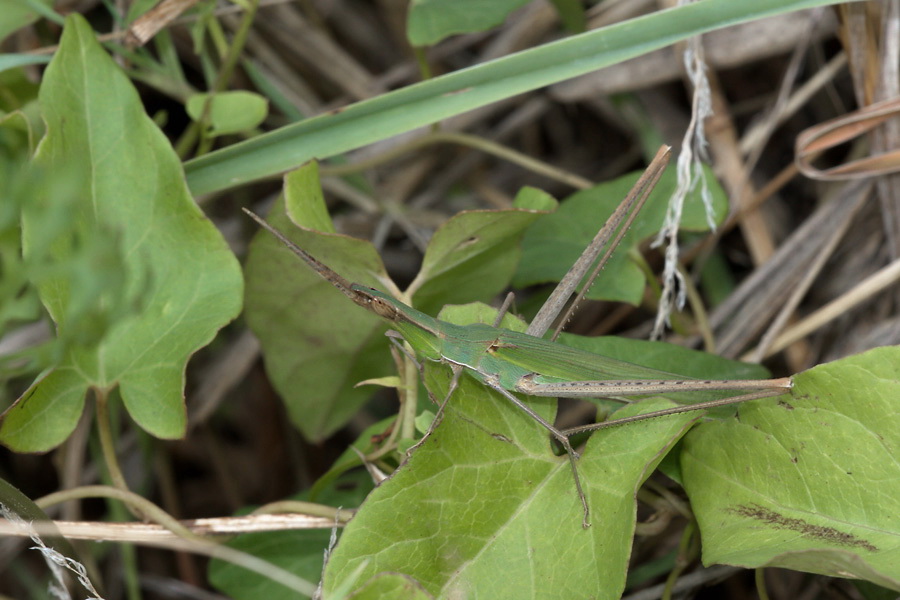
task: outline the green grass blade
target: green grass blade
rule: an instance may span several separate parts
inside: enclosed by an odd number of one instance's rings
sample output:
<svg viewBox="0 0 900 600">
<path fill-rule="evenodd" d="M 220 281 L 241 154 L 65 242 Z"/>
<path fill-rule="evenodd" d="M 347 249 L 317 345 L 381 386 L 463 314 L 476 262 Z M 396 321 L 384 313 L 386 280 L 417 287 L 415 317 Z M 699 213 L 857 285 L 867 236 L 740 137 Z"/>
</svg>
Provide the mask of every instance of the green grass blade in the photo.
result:
<svg viewBox="0 0 900 600">
<path fill-rule="evenodd" d="M 662 11 L 541 46 L 414 85 L 292 125 L 189 161 L 185 166 L 189 186 L 195 195 L 205 194 L 290 170 L 313 158 L 325 158 L 379 141 L 519 94 L 600 69 L 712 30 L 769 16 L 817 6 L 836 4 L 839 0 L 757 0 L 753 2 L 735 2 L 731 0 L 706 0 L 685 6 Z"/>
<path fill-rule="evenodd" d="M 17 53 L 0 55 L 0 72 L 24 66 L 40 64 L 46 64 L 50 62 L 51 56 Z"/>
</svg>

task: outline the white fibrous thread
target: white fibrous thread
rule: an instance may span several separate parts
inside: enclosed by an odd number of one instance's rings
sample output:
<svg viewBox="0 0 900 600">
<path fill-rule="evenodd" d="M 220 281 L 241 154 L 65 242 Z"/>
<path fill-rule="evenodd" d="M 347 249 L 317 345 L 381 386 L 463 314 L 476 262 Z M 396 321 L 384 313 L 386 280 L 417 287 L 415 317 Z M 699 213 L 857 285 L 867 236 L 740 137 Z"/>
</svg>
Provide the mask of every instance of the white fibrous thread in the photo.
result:
<svg viewBox="0 0 900 600">
<path fill-rule="evenodd" d="M 704 130 L 704 120 L 713 114 L 709 83 L 705 73 L 706 67 L 699 36 L 688 41 L 684 56 L 687 73 L 694 88 L 691 119 L 686 130 L 676 167 L 677 187 L 669 203 L 664 223 L 652 247 L 667 243 L 663 276 L 663 287 L 651 339 L 659 339 L 665 326 L 670 323 L 669 316 L 673 308 L 679 310 L 683 308 L 686 299 L 685 284 L 682 274 L 678 271 L 678 230 L 686 197 L 700 185 L 700 194 L 706 210 L 707 220 L 711 229 L 715 231 L 715 215 L 702 161 L 707 159 L 706 142 Z"/>
<path fill-rule="evenodd" d="M 81 563 L 63 555 L 45 544 L 31 525 L 16 513 L 0 502 L 0 514 L 10 522 L 24 529 L 35 544 L 31 549 L 38 550 L 43 556 L 53 576 L 53 580 L 49 585 L 49 592 L 52 597 L 61 600 L 71 600 L 71 596 L 65 586 L 64 569 L 72 572 L 81 584 L 91 595 L 86 600 L 103 600 L 93 586 L 88 577 L 85 567 Z"/>
<path fill-rule="evenodd" d="M 321 600 L 324 591 L 323 589 L 325 570 L 327 566 L 332 552 L 337 543 L 337 534 L 339 523 L 339 517 L 342 507 L 339 507 L 335 512 L 335 523 L 331 530 L 329 543 L 324 552 L 324 557 L 321 577 L 313 598 L 313 600 Z"/>
</svg>

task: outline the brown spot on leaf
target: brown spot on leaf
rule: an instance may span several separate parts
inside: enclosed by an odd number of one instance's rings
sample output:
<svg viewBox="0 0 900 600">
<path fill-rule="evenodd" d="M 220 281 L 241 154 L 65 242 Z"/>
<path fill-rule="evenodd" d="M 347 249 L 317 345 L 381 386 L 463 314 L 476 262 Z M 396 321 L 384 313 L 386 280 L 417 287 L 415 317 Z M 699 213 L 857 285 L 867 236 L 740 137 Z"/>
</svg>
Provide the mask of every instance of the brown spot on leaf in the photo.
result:
<svg viewBox="0 0 900 600">
<path fill-rule="evenodd" d="M 845 532 L 830 527 L 815 525 L 801 519 L 787 517 L 779 513 L 755 504 L 737 506 L 727 510 L 738 515 L 763 522 L 775 528 L 794 531 L 806 537 L 842 546 L 861 548 L 876 553 L 877 548 L 866 540 Z"/>
</svg>

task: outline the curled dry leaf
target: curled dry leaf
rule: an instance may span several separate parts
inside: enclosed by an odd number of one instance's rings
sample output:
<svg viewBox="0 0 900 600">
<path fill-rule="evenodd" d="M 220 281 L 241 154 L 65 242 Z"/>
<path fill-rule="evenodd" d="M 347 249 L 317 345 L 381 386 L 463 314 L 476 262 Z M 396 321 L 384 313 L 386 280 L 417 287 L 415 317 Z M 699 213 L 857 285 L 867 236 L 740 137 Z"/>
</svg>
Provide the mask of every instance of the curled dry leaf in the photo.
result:
<svg viewBox="0 0 900 600">
<path fill-rule="evenodd" d="M 900 113 L 900 98 L 894 98 L 886 101 L 879 102 L 804 130 L 797 138 L 795 148 L 795 161 L 798 169 L 809 178 L 826 181 L 837 181 L 851 179 L 859 179 L 900 172 L 900 150 L 876 154 L 822 170 L 812 165 L 812 161 L 825 151 L 852 140 L 857 137 L 874 129 Z"/>
</svg>

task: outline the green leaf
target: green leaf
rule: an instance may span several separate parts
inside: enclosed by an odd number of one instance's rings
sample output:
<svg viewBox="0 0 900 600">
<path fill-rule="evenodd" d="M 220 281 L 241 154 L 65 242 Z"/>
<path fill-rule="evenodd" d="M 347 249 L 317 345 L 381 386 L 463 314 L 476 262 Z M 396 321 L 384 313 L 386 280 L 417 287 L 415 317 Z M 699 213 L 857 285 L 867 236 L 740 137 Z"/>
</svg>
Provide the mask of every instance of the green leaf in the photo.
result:
<svg viewBox="0 0 900 600">
<path fill-rule="evenodd" d="M 357 385 L 363 386 L 361 385 L 377 386 L 391 388 L 397 388 L 401 386 L 401 380 L 398 376 L 394 375 L 392 376 L 388 376 L 361 381 Z"/>
<path fill-rule="evenodd" d="M 131 83 L 97 43 L 95 33 L 81 16 L 68 16 L 60 47 L 46 72 L 39 96 L 48 128 L 35 161 L 50 173 L 64 173 L 78 204 L 70 218 L 78 240 L 108 239 L 122 250 L 106 260 L 125 264 L 122 282 L 102 271 L 97 272 L 101 296 L 113 301 L 131 303 L 132 310 L 122 312 L 97 344 L 73 347 L 56 367 L 36 381 L 5 418 L 0 433 L 3 443 L 19 451 L 45 451 L 63 442 L 79 421 L 87 389 L 109 390 L 118 387 L 128 412 L 140 426 L 156 437 L 173 438 L 183 436 L 186 420 L 183 394 L 185 365 L 191 354 L 211 340 L 217 330 L 234 317 L 240 309 L 241 282 L 238 264 L 216 228 L 205 218 L 188 193 L 178 159 L 165 137 L 147 116 Z M 80 324 L 68 321 L 76 298 L 64 272 L 57 277 L 48 276 L 40 286 L 41 297 L 62 332 Z M 31 212 L 22 216 L 25 256 L 42 249 L 34 244 L 45 235 Z M 52 244 L 54 252 L 66 252 L 72 244 L 66 238 Z M 52 197 L 35 198 L 30 209 L 57 200 Z"/>
<path fill-rule="evenodd" d="M 368 388 L 353 388 L 358 382 L 391 374 L 393 365 L 387 350 L 386 325 L 376 316 L 354 305 L 328 282 L 317 275 L 267 232 L 260 232 L 251 244 L 246 265 L 246 316 L 249 326 L 261 341 L 266 369 L 271 381 L 286 404 L 292 421 L 309 440 L 322 440 L 344 425 L 373 392 Z M 350 281 L 383 289 L 389 280 L 379 256 L 369 242 L 341 235 L 311 230 L 310 225 L 321 227 L 327 218 L 320 189 L 311 182 L 318 179 L 315 167 L 309 166 L 286 178 L 285 194 L 291 215 L 285 214 L 283 201 L 279 201 L 269 217 L 269 222 L 296 243 Z M 328 219 L 327 229 L 334 230 Z"/>
<path fill-rule="evenodd" d="M 801 9 L 838 3 L 844 0 L 756 0 L 752 2 L 736 2 L 732 0 L 706 0 L 658 12 L 561 40 L 423 82 L 333 111 L 194 159 L 185 165 L 190 187 L 195 194 L 205 194 L 290 170 L 314 158 L 324 159 L 529 91 L 612 65 L 711 30 Z"/>
<path fill-rule="evenodd" d="M 389 573 L 382 573 L 365 582 L 363 586 L 356 590 L 353 595 L 353 600 L 429 600 L 433 598 L 415 582 L 412 578 L 397 574 Z M 339 590 L 334 593 L 339 596 Z"/>
<path fill-rule="evenodd" d="M 35 22 L 39 16 L 37 11 L 22 0 L 0 0 L 0 43 L 12 33 L 23 27 Z M 44 5 L 48 7 L 52 7 L 52 0 L 38 0 Z"/>
<path fill-rule="evenodd" d="M 44 543 L 74 562 L 82 562 L 70 541 L 59 533 L 53 520 L 36 504 L 19 490 L 4 479 L 0 478 L 0 505 L 11 511 L 25 522 L 32 523 L 37 523 L 46 530 L 40 536 Z M 54 534 L 46 533 L 47 529 L 52 530 Z M 7 519 L 7 515 L 2 515 Z"/>
<path fill-rule="evenodd" d="M 313 161 L 286 175 L 284 188 L 286 207 L 293 220 L 306 228 L 315 230 L 325 233 L 335 233 L 335 229 L 327 209 L 319 177 L 318 164 Z"/>
<path fill-rule="evenodd" d="M 268 103 L 266 99 L 258 94 L 242 90 L 219 92 L 211 97 L 208 115 L 208 135 L 217 136 L 238 133 L 252 129 L 260 125 L 266 117 L 268 112 Z M 190 96 L 186 103 L 186 111 L 195 122 L 201 120 L 207 102 L 211 95 L 207 93 L 200 93 Z"/>
<path fill-rule="evenodd" d="M 900 589 L 900 470 L 897 460 L 900 438 L 900 346 L 882 348 L 813 368 L 795 376 L 791 395 L 741 406 L 739 420 L 706 423 L 696 428 L 685 438 L 682 459 L 683 480 L 702 531 L 704 564 L 722 563 L 748 567 L 775 566 L 841 577 L 860 577 L 894 590 Z"/>
<path fill-rule="evenodd" d="M 510 13 L 527 3 L 530 0 L 412 0 L 409 7 L 407 30 L 407 36 L 412 46 L 431 46 L 452 35 L 484 31 L 502 23 Z"/>
<path fill-rule="evenodd" d="M 514 208 L 550 212 L 555 211 L 559 204 L 550 194 L 540 189 L 528 186 L 525 186 L 520 189 L 515 198 L 513 204 Z"/>
<path fill-rule="evenodd" d="M 650 420 L 631 426 L 602 431 L 591 439 L 578 465 L 592 513 L 593 526 L 586 530 L 581 527 L 582 513 L 567 457 L 554 455 L 544 428 L 506 400 L 465 375 L 448 403 L 443 421 L 397 472 L 373 491 L 345 531 L 324 573 L 326 595 L 359 568 L 361 582 L 386 571 L 409 577 L 434 596 L 507 598 L 540 597 L 575 597 L 618 598 L 623 590 L 635 522 L 635 492 L 666 451 L 683 433 L 693 416 Z M 450 377 L 446 367 L 426 365 L 426 383 L 436 397 L 444 397 Z M 530 407 L 552 421 L 556 401 L 544 398 L 527 398 Z M 671 405 L 659 399 L 624 409 L 630 413 Z"/>
<path fill-rule="evenodd" d="M 420 286 L 414 295 L 416 307 L 427 313 L 437 312 L 443 305 L 491 299 L 506 288 L 518 264 L 521 253 L 520 240 L 527 227 L 555 206 L 556 202 L 547 196 L 544 210 L 530 210 L 522 209 L 465 211 L 454 216 L 437 230 L 428 245 L 420 271 L 410 288 L 414 289 Z M 528 201 L 534 201 L 534 194 L 528 193 Z"/>
<path fill-rule="evenodd" d="M 493 325 L 498 313 L 497 309 L 480 302 L 474 302 L 463 305 L 449 305 L 440 310 L 439 317 L 442 321 L 463 325 L 477 323 Z M 500 323 L 500 327 L 518 332 L 524 332 L 527 328 L 526 323 L 514 314 L 506 313 Z"/>
<path fill-rule="evenodd" d="M 513 283 L 519 287 L 560 280 L 580 255 L 641 175 L 639 171 L 576 193 L 563 201 L 555 213 L 539 221 L 527 231 L 523 240 L 523 257 Z M 589 292 L 587 298 L 627 302 L 637 305 L 640 301 L 646 284 L 644 273 L 629 257 L 629 250 L 656 233 L 661 227 L 670 197 L 676 186 L 675 170 L 670 168 L 665 171 L 641 212 Z M 698 190 L 687 197 L 681 222 L 682 229 L 690 231 L 705 231 L 708 227 L 704 207 Z M 727 214 L 727 197 L 711 172 L 706 170 L 717 221 L 721 222 Z"/>
<path fill-rule="evenodd" d="M 587 20 L 584 7 L 581 0 L 551 0 L 558 13 L 566 29 L 573 33 L 581 33 L 585 31 L 587 27 Z"/>
<path fill-rule="evenodd" d="M 416 431 L 424 435 L 431 428 L 436 416 L 436 414 L 429 410 L 425 410 L 418 414 L 415 419 Z"/>
<path fill-rule="evenodd" d="M 308 497 L 312 502 L 319 502 L 320 495 L 326 490 L 331 488 L 336 480 L 349 470 L 363 465 L 361 457 L 374 452 L 379 446 L 373 442 L 373 438 L 383 438 L 396 421 L 396 416 L 391 416 L 371 425 L 364 430 L 357 438 L 334 462 L 328 471 L 319 478 L 309 490 Z M 359 502 L 352 505 L 341 505 L 344 507 L 357 506 Z"/>
<path fill-rule="evenodd" d="M 13 117 L 12 112 L 21 111 L 21 116 L 26 118 L 27 128 L 32 130 L 34 134 L 29 134 L 29 149 L 30 145 L 32 135 L 42 135 L 44 131 L 44 124 L 39 113 L 38 99 L 39 85 L 30 80 L 24 69 L 19 68 L 5 72 L 0 68 L 0 86 L 4 91 L 0 100 L 0 115 L 7 119 Z M 31 155 L 30 151 L 27 155 L 15 154 L 10 154 L 9 159 L 16 155 L 16 159 Z M 6 57 L 11 55 L 0 55 L 0 62 Z M 2 144 L 7 147 L 8 142 L 4 140 Z M 22 127 L 16 123 L 15 127 Z"/>
</svg>

